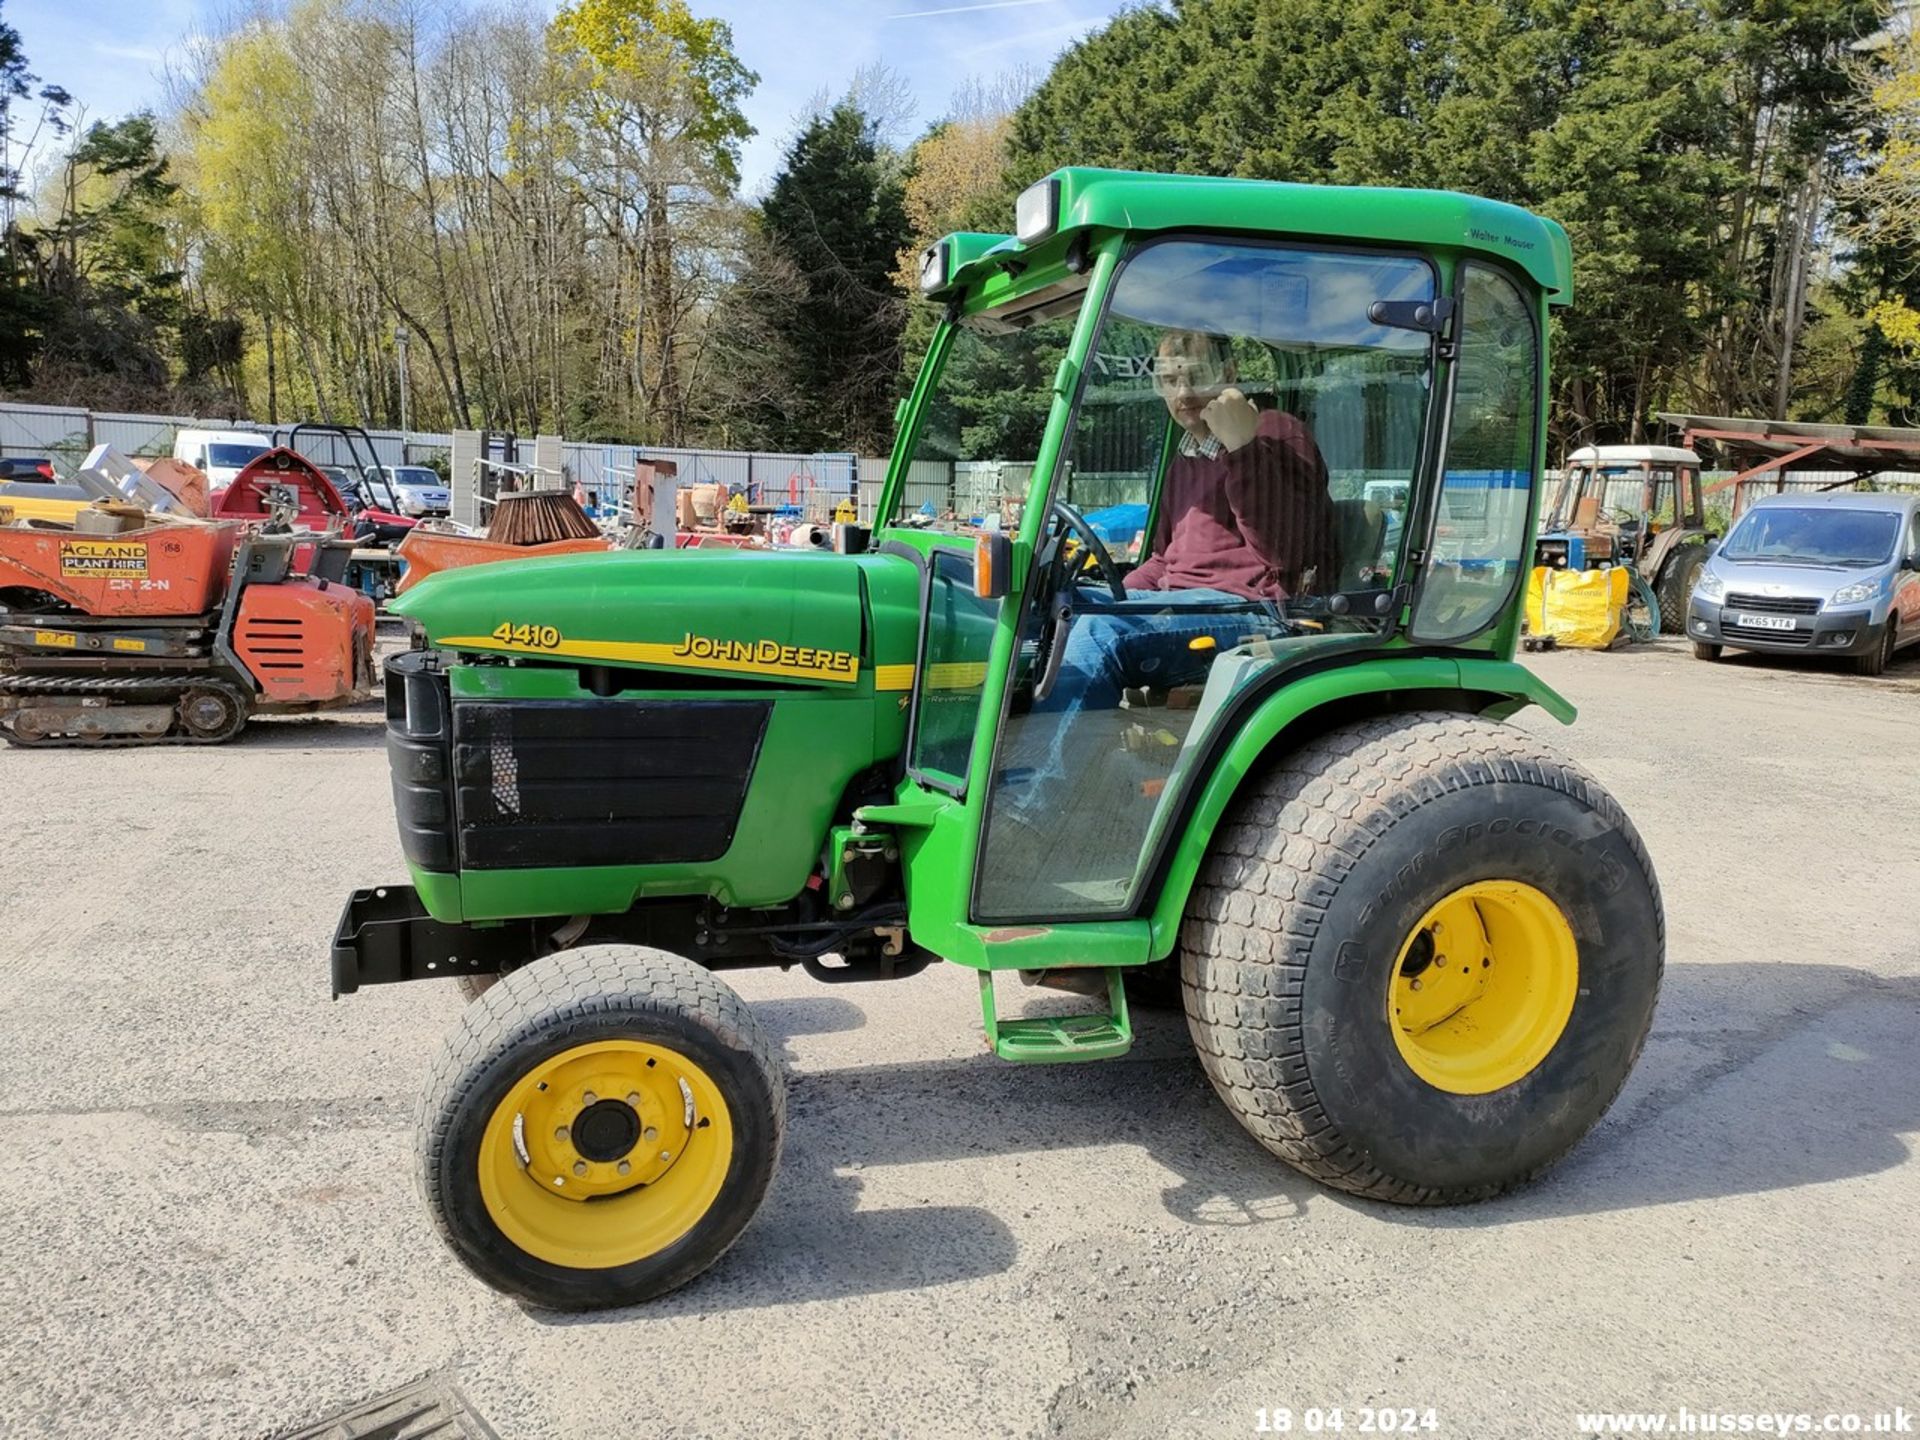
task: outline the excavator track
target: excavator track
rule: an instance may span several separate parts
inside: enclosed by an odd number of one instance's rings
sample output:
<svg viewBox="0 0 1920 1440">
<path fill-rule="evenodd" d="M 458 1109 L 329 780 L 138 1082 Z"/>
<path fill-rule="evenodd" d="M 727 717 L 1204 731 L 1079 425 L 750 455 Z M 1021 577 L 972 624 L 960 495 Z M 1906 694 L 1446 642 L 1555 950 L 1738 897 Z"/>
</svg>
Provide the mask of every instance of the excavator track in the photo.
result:
<svg viewBox="0 0 1920 1440">
<path fill-rule="evenodd" d="M 18 748 L 124 748 L 159 745 L 218 744 L 234 738 L 245 728 L 254 698 L 234 682 L 205 674 L 76 675 L 0 673 L 0 738 Z M 147 712 L 138 718 L 150 730 L 87 731 L 88 724 L 132 718 L 133 711 Z"/>
</svg>

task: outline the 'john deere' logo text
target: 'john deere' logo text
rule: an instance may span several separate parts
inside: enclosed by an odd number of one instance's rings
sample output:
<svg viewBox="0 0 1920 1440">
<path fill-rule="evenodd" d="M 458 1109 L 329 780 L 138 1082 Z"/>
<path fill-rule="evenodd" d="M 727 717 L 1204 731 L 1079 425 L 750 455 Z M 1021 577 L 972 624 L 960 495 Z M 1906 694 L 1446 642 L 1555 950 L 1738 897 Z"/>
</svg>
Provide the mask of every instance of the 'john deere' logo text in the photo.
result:
<svg viewBox="0 0 1920 1440">
<path fill-rule="evenodd" d="M 672 651 L 674 657 L 690 663 L 729 666 L 753 670 L 797 671 L 830 675 L 852 676 L 857 671 L 857 656 L 853 653 L 783 645 L 771 640 L 747 641 L 722 640 L 688 633 Z"/>
</svg>

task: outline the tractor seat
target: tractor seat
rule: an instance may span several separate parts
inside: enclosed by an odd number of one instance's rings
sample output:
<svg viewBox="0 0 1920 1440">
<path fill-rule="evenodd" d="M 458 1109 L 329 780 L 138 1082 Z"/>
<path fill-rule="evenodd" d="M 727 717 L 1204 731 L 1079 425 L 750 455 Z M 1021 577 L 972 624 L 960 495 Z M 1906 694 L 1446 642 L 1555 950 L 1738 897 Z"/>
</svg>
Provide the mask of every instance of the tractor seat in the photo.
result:
<svg viewBox="0 0 1920 1440">
<path fill-rule="evenodd" d="M 1386 531 L 1386 512 L 1376 503 L 1362 499 L 1333 500 L 1333 525 L 1338 561 L 1338 582 L 1334 589 L 1344 592 L 1365 588 L 1368 576 L 1379 564 Z"/>
</svg>

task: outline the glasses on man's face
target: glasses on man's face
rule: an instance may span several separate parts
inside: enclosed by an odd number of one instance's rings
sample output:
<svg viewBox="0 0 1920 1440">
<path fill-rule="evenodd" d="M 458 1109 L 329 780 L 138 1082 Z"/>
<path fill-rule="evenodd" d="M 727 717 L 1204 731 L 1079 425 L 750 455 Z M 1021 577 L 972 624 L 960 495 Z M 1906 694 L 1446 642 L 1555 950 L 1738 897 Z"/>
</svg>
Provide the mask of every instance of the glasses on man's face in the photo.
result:
<svg viewBox="0 0 1920 1440">
<path fill-rule="evenodd" d="M 1225 385 L 1226 367 L 1222 361 L 1212 356 L 1195 357 L 1156 355 L 1154 362 L 1154 382 L 1160 393 L 1169 395 L 1183 391 L 1203 393 L 1220 389 Z"/>
</svg>

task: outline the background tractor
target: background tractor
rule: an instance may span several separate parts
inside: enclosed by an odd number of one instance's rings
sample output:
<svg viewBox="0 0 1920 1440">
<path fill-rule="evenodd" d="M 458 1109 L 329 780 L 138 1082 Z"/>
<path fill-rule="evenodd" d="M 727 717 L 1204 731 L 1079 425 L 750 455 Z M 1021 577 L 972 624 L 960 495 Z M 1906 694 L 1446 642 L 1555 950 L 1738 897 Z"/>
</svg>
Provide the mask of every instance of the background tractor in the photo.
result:
<svg viewBox="0 0 1920 1440">
<path fill-rule="evenodd" d="M 920 289 L 943 313 L 903 416 L 873 532 L 842 524 L 832 553 L 606 552 L 475 567 L 434 576 L 395 602 L 425 641 L 386 665 L 389 766 L 409 880 L 352 894 L 331 949 L 335 995 L 378 983 L 459 978 L 476 997 L 432 1066 L 418 1137 L 418 1177 L 437 1229 L 487 1283 L 542 1305 L 579 1309 L 656 1297 L 708 1268 L 748 1224 L 772 1177 L 786 1120 L 773 1044 L 720 974 L 734 966 L 798 966 L 827 982 L 900 980 L 941 961 L 977 976 L 986 1046 L 1010 1062 L 1100 1061 L 1130 1047 L 1129 990 L 1173 985 L 1219 1100 L 1274 1155 L 1341 1191 L 1411 1205 L 1483 1200 L 1526 1182 L 1573 1147 L 1617 1095 L 1647 1036 L 1662 970 L 1664 930 L 1657 880 L 1633 825 L 1594 779 L 1505 718 L 1533 703 L 1568 722 L 1572 708 L 1513 660 L 1542 469 L 1548 308 L 1571 299 L 1568 240 L 1554 222 L 1469 196 L 1064 169 L 1020 195 L 1012 234 L 953 234 L 920 257 Z M 1165 497 L 1195 484 L 1266 546 L 1245 592 L 1177 583 L 1193 520 Z M 994 482 L 929 518 L 904 483 L 935 464 Z M 1007 1015 L 1003 981 L 1014 977 L 1086 996 L 1081 1014 Z M 1119 560 L 1086 513 L 1140 505 L 1140 554 Z"/>
<path fill-rule="evenodd" d="M 1709 525 L 1703 498 L 1699 457 L 1691 450 L 1668 446 L 1614 445 L 1583 447 L 1567 456 L 1565 473 L 1542 524 L 1535 552 L 1537 564 L 1553 569 L 1581 570 L 1612 565 L 1629 565 L 1636 579 L 1629 617 L 1644 640 L 1656 633 L 1682 634 L 1691 594 L 1719 532 Z"/>
</svg>

